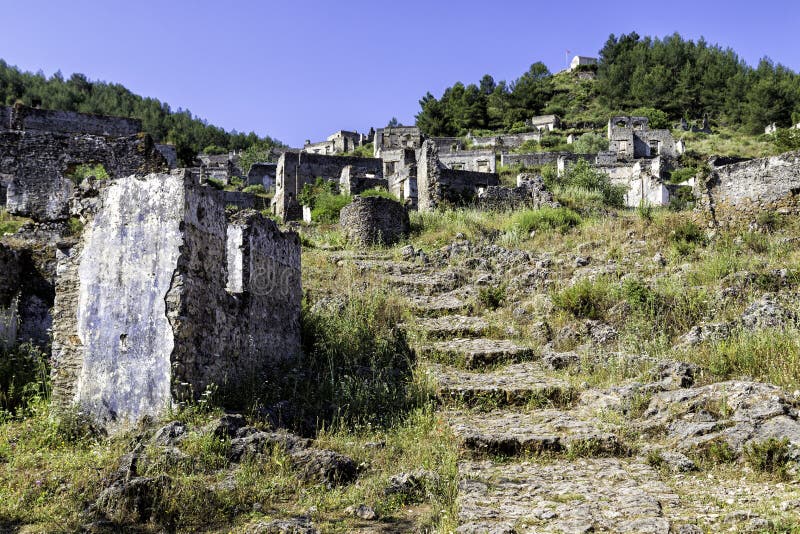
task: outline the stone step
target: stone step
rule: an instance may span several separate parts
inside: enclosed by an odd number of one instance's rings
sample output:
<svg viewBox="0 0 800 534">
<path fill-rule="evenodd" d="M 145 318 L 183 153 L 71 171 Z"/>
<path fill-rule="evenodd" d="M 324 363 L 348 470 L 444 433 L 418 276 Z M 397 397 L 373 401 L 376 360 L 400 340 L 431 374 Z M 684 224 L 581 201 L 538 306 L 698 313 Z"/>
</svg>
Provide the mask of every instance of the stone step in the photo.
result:
<svg viewBox="0 0 800 534">
<path fill-rule="evenodd" d="M 453 271 L 444 271 L 446 272 L 391 274 L 385 276 L 385 279 L 390 286 L 405 294 L 413 296 L 426 296 L 437 295 L 455 290 L 465 283 L 463 276 Z"/>
<path fill-rule="evenodd" d="M 668 533 L 673 525 L 663 511 L 679 505 L 679 498 L 660 480 L 657 472 L 646 464 L 632 460 L 613 458 L 592 458 L 573 461 L 498 463 L 489 460 L 464 461 L 459 464 L 458 513 L 459 533 L 573 533 L 596 532 L 643 533 Z"/>
<path fill-rule="evenodd" d="M 457 338 L 452 340 L 436 342 L 424 345 L 418 348 L 419 355 L 433 359 L 451 362 L 469 369 L 473 369 L 491 365 L 515 362 L 533 358 L 534 354 L 532 349 L 509 340 L 502 340 L 483 338 L 470 339 L 464 338 Z"/>
<path fill-rule="evenodd" d="M 475 454 L 495 454 L 512 455 L 526 453 L 565 453 L 571 456 L 583 456 L 587 457 L 625 454 L 627 448 L 620 441 L 615 433 L 602 429 L 601 424 L 597 419 L 570 411 L 554 409 L 542 409 L 529 412 L 514 412 L 498 410 L 486 413 L 447 412 L 444 417 L 459 440 L 462 447 Z"/>
<path fill-rule="evenodd" d="M 538 362 L 524 362 L 509 365 L 495 371 L 483 373 L 476 373 L 436 364 L 431 365 L 428 372 L 435 383 L 439 398 L 446 403 L 454 401 L 471 405 L 492 405 L 498 407 L 514 405 L 534 405 L 539 407 L 550 406 L 562 407 L 572 405 L 578 396 L 578 390 L 565 381 L 548 375 Z"/>
<path fill-rule="evenodd" d="M 457 296 L 450 294 L 445 294 L 434 296 L 415 296 L 409 297 L 410 304 L 410 308 L 413 314 L 419 317 L 435 317 L 445 315 L 455 314 L 463 311 L 468 307 L 468 303 L 463 299 Z"/>
<path fill-rule="evenodd" d="M 484 318 L 461 315 L 447 315 L 439 317 L 425 319 L 418 321 L 417 326 L 430 338 L 440 339 L 478 337 L 485 335 L 489 328 L 489 324 Z"/>
</svg>

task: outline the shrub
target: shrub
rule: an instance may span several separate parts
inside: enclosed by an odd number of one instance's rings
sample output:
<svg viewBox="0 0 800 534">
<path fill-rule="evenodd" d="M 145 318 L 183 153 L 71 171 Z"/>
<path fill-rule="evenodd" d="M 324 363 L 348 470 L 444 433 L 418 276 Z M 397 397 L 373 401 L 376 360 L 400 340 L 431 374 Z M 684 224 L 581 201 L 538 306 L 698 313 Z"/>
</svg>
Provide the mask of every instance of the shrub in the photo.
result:
<svg viewBox="0 0 800 534">
<path fill-rule="evenodd" d="M 625 206 L 625 194 L 628 189 L 624 186 L 612 184 L 608 175 L 596 169 L 588 162 L 584 160 L 578 160 L 575 164 L 567 168 L 563 176 L 545 183 L 550 187 L 558 186 L 565 187 L 576 187 L 592 191 L 597 191 L 601 193 L 603 197 L 603 203 L 608 206 L 613 207 L 620 208 Z"/>
<path fill-rule="evenodd" d="M 222 181 L 212 177 L 208 177 L 210 178 L 206 178 L 205 183 L 209 186 L 215 189 L 219 190 L 223 190 L 225 189 L 225 185 Z"/>
<path fill-rule="evenodd" d="M 692 221 L 683 221 L 674 228 L 670 234 L 671 241 L 677 244 L 695 244 L 704 245 L 708 241 L 705 233 L 697 224 Z"/>
<path fill-rule="evenodd" d="M 782 220 L 779 214 L 772 211 L 764 211 L 759 213 L 757 217 L 756 222 L 760 228 L 767 232 L 771 232 L 777 229 L 781 226 Z"/>
<path fill-rule="evenodd" d="M 574 284 L 561 290 L 552 296 L 552 301 L 556 308 L 566 311 L 578 318 L 593 319 L 600 319 L 610 306 L 611 302 L 609 286 L 603 279 L 593 281 L 587 278 L 583 278 Z"/>
<path fill-rule="evenodd" d="M 761 472 L 775 474 L 782 477 L 787 474 L 787 468 L 791 457 L 789 447 L 789 440 L 786 438 L 779 440 L 775 438 L 770 438 L 762 442 L 754 442 L 748 445 L 744 449 L 744 457 L 746 462 L 755 470 Z"/>
<path fill-rule="evenodd" d="M 591 132 L 582 134 L 574 143 L 573 145 L 575 153 L 591 154 L 595 154 L 601 151 L 608 150 L 609 144 L 608 140 L 605 136 Z"/>
<path fill-rule="evenodd" d="M 86 164 L 81 164 L 71 168 L 67 171 L 66 176 L 76 183 L 79 183 L 83 180 L 89 177 L 93 177 L 99 180 L 109 179 L 109 175 L 105 168 L 102 164 L 98 163 L 96 164 L 88 163 Z"/>
<path fill-rule="evenodd" d="M 654 212 L 654 207 L 648 200 L 642 199 L 639 204 L 637 208 L 637 214 L 645 223 L 649 224 L 653 222 Z"/>
<path fill-rule="evenodd" d="M 576 226 L 581 223 L 581 217 L 575 212 L 567 208 L 561 208 L 543 207 L 535 210 L 526 210 L 514 214 L 511 223 L 514 230 L 523 233 L 528 234 L 532 231 L 539 231 L 555 229 L 563 233 Z"/>
<path fill-rule="evenodd" d="M 694 167 L 684 167 L 686 168 L 676 169 L 670 172 L 670 177 L 669 181 L 674 184 L 679 184 L 684 182 L 696 176 L 698 172 L 698 169 Z"/>
<path fill-rule="evenodd" d="M 0 236 L 1 236 L 7 233 L 12 234 L 17 232 L 29 219 L 15 216 L 10 214 L 4 209 L 0 209 Z"/>
<path fill-rule="evenodd" d="M 340 195 L 327 192 L 323 192 L 316 197 L 311 213 L 312 221 L 327 224 L 333 224 L 338 222 L 341 209 L 350 203 L 352 199 L 347 195 Z"/>
<path fill-rule="evenodd" d="M 690 187 L 680 187 L 670 198 L 668 209 L 671 211 L 675 212 L 693 209 L 695 205 L 695 197 Z"/>
<path fill-rule="evenodd" d="M 13 348 L 3 350 L 0 356 L 0 414 L 14 414 L 25 409 L 32 400 L 48 398 L 50 389 L 48 357 L 42 350 L 32 344 L 23 344 Z"/>
<path fill-rule="evenodd" d="M 202 150 L 205 155 L 218 155 L 228 153 L 227 149 L 217 145 L 212 144 L 207 146 Z"/>
<path fill-rule="evenodd" d="M 500 285 L 498 286 L 487 286 L 479 288 L 479 290 L 476 298 L 478 305 L 489 310 L 495 310 L 501 306 L 505 302 L 506 296 L 506 289 L 505 285 Z"/>
<path fill-rule="evenodd" d="M 348 195 L 338 195 L 335 183 L 321 178 L 317 178 L 314 184 L 305 184 L 297 198 L 300 204 L 311 208 L 311 215 L 312 221 L 327 224 L 333 224 L 339 221 L 339 213 L 342 208 L 351 202 L 352 198 Z"/>
<path fill-rule="evenodd" d="M 773 141 L 777 149 L 782 152 L 800 149 L 800 130 L 793 128 L 787 129 L 778 129 L 773 136 Z"/>
<path fill-rule="evenodd" d="M 631 111 L 630 116 L 639 116 L 648 118 L 648 126 L 652 129 L 667 129 L 671 126 L 668 115 L 664 112 L 658 109 L 646 107 L 641 107 Z"/>
<path fill-rule="evenodd" d="M 255 184 L 247 186 L 243 189 L 243 192 L 257 195 L 262 196 L 268 195 L 266 189 L 262 184 Z"/>
<path fill-rule="evenodd" d="M 358 194 L 362 197 L 378 197 L 385 198 L 399 202 L 399 199 L 393 194 L 385 189 L 380 188 L 376 187 L 377 188 L 368 189 Z"/>
<path fill-rule="evenodd" d="M 402 314 L 402 306 L 382 292 L 369 293 L 353 293 L 344 301 L 314 305 L 306 299 L 302 312 L 302 338 L 304 359 L 299 368 L 305 371 L 297 385 L 296 396 L 304 401 L 308 415 L 330 421 L 338 417 L 345 422 L 388 423 L 409 406 L 410 398 L 408 390 L 413 356 L 402 329 L 398 327 Z"/>
</svg>

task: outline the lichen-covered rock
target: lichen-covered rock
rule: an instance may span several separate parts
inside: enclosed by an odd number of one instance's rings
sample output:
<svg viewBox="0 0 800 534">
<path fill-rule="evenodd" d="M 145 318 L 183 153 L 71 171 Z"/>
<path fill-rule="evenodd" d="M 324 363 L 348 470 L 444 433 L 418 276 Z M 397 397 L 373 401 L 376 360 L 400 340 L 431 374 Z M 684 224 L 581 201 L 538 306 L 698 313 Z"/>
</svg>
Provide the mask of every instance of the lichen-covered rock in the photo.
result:
<svg viewBox="0 0 800 534">
<path fill-rule="evenodd" d="M 683 388 L 654 393 L 639 425 L 644 430 L 666 430 L 666 441 L 682 452 L 701 452 L 712 443 L 725 442 L 733 453 L 740 453 L 747 444 L 764 442 L 770 438 L 787 439 L 794 450 L 800 451 L 800 421 L 796 402 L 776 386 L 759 382 L 739 381 L 727 381 L 694 388 Z"/>
<path fill-rule="evenodd" d="M 243 530 L 243 534 L 318 534 L 319 531 L 315 528 L 310 518 L 306 517 L 297 517 L 288 519 L 278 519 L 270 521 L 260 521 L 247 525 Z"/>
<path fill-rule="evenodd" d="M 118 524 L 133 523 L 143 523 L 151 520 L 158 511 L 158 506 L 162 498 L 170 488 L 171 480 L 167 475 L 155 478 L 145 477 L 136 477 L 129 480 L 119 480 L 103 491 L 96 501 L 94 507 L 102 516 Z"/>
<path fill-rule="evenodd" d="M 578 455 L 599 456 L 618 454 L 624 452 L 625 448 L 615 434 L 605 429 L 599 420 L 576 412 L 548 409 L 541 409 L 531 413 L 520 412 L 494 411 L 488 413 L 466 414 L 452 412 L 448 413 L 448 422 L 463 446 L 474 452 L 482 454 L 518 454 L 524 452 L 531 452 L 535 453 L 572 451 Z"/>
<path fill-rule="evenodd" d="M 391 199 L 380 197 L 365 197 L 355 196 L 350 204 L 341 209 L 340 216 L 340 225 L 349 240 L 362 245 L 391 245 L 407 236 L 410 231 L 410 223 L 407 209 L 401 204 Z"/>
</svg>

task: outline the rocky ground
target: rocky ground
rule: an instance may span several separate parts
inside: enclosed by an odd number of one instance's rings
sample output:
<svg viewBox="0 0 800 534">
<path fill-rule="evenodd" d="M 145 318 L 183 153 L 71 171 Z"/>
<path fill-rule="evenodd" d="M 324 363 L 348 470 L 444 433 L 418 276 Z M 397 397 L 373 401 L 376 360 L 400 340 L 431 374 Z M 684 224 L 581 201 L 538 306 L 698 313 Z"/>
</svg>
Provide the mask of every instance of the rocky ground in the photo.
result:
<svg viewBox="0 0 800 534">
<path fill-rule="evenodd" d="M 344 244 L 335 228 L 303 227 L 303 283 L 308 305 L 303 321 L 320 308 L 327 318 L 345 317 L 320 339 L 340 346 L 337 358 L 361 351 L 414 349 L 410 368 L 374 370 L 361 365 L 399 364 L 399 359 L 358 361 L 336 388 L 349 385 L 348 402 L 370 397 L 364 389 L 383 388 L 382 379 L 400 381 L 408 394 L 388 424 L 316 421 L 317 433 L 289 432 L 279 421 L 304 402 L 302 396 L 232 414 L 200 403 L 116 438 L 89 435 L 77 421 L 55 419 L 45 403 L 32 402 L 23 417 L 0 422 L 0 531 L 23 532 L 80 531 L 307 533 L 324 532 L 390 533 L 395 532 L 528 533 L 619 532 L 639 533 L 800 532 L 800 332 L 798 326 L 800 244 L 797 221 L 785 219 L 769 228 L 708 229 L 687 213 L 658 212 L 650 220 L 630 211 L 587 217 L 577 228 L 519 233 L 506 215 L 465 211 L 415 215 L 413 237 L 392 248 L 358 249 Z M 353 322 L 347 302 L 373 303 L 356 311 L 363 317 Z M 367 416 L 388 407 L 361 405 Z M 374 331 L 379 344 L 363 343 Z"/>
<path fill-rule="evenodd" d="M 697 286 L 707 265 L 692 265 L 703 256 L 651 250 L 668 246 L 633 229 L 619 243 L 565 243 L 554 249 L 524 250 L 471 240 L 460 234 L 448 245 L 424 252 L 409 244 L 390 258 L 384 253 L 331 254 L 328 259 L 341 267 L 351 265 L 362 279 L 380 280 L 407 299 L 412 317 L 407 321 L 420 359 L 419 366 L 437 401 L 439 418 L 448 425 L 459 446 L 456 532 L 466 533 L 703 532 L 796 532 L 800 527 L 800 486 L 797 482 L 800 446 L 799 393 L 733 372 L 728 380 L 704 367 L 701 354 L 691 354 L 697 345 L 739 333 L 794 327 L 797 302 L 792 283 L 777 283 L 778 292 L 744 291 L 741 279 L 765 276 L 786 277 L 786 271 L 764 269 L 770 261 L 761 262 L 762 273 L 734 272 L 706 279 L 705 303 L 697 325 L 682 333 L 664 324 L 664 337 L 656 344 L 639 338 L 624 299 L 589 319 L 559 312 L 553 301 L 558 289 L 605 277 L 616 283 L 638 275 L 651 288 L 659 278 L 671 277 Z M 501 302 L 490 302 L 488 287 L 502 292 Z M 729 314 L 730 320 L 706 322 Z M 655 325 L 670 318 L 654 316 Z"/>
</svg>

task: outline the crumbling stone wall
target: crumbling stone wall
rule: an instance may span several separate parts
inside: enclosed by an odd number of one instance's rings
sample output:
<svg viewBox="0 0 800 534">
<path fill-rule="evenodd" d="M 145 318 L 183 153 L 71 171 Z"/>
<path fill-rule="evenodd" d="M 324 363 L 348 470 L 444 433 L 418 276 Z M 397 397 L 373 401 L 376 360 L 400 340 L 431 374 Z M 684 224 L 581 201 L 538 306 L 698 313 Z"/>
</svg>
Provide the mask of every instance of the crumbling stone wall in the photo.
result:
<svg viewBox="0 0 800 534">
<path fill-rule="evenodd" d="M 250 168 L 247 175 L 247 185 L 255 185 L 259 184 L 264 186 L 268 190 L 272 188 L 275 184 L 277 164 L 273 163 L 264 162 L 260 163 L 253 163 Z"/>
<path fill-rule="evenodd" d="M 390 199 L 379 197 L 362 197 L 356 196 L 351 203 L 340 210 L 340 224 L 349 241 L 364 245 L 390 245 L 397 242 L 410 233 L 410 223 L 407 210 L 402 204 Z"/>
<path fill-rule="evenodd" d="M 490 150 L 471 150 L 469 151 L 446 152 L 446 153 L 439 152 L 439 161 L 447 167 L 451 169 L 478 172 L 487 172 L 494 173 L 496 169 L 494 152 Z"/>
<path fill-rule="evenodd" d="M 579 159 L 583 159 L 594 163 L 595 156 L 591 154 L 577 154 L 570 152 L 536 152 L 532 153 L 521 154 L 513 153 L 501 153 L 501 165 L 506 166 L 511 166 L 520 165 L 526 167 L 533 167 L 551 164 L 556 164 L 560 158 L 564 158 L 568 161 L 574 162 Z"/>
<path fill-rule="evenodd" d="M 660 155 L 673 158 L 680 155 L 679 148 L 669 130 L 663 129 L 650 130 L 647 117 L 617 116 L 611 118 L 608 123 L 607 134 L 609 142 L 609 151 L 616 153 L 618 159 L 623 161 Z"/>
<path fill-rule="evenodd" d="M 72 168 L 85 163 L 102 164 L 111 178 L 139 172 L 167 171 L 167 164 L 148 135 L 140 134 L 123 137 L 105 137 L 32 131 L 0 131 L 0 173 L 12 176 L 6 191 L 6 205 L 10 213 L 32 218 L 37 221 L 54 221 L 66 219 L 69 215 L 69 200 L 75 188 L 73 181 L 67 176 Z"/>
<path fill-rule="evenodd" d="M 366 174 L 361 170 L 352 166 L 347 166 L 342 169 L 339 181 L 339 189 L 340 193 L 348 195 L 356 194 L 371 189 L 378 188 L 388 190 L 388 181 L 384 178 Z"/>
<path fill-rule="evenodd" d="M 141 121 L 135 119 L 97 115 L 57 110 L 46 110 L 17 105 L 13 107 L 0 107 L 0 129 L 49 132 L 53 133 L 124 137 L 134 135 L 142 131 Z"/>
<path fill-rule="evenodd" d="M 443 203 L 461 204 L 476 199 L 479 189 L 494 185 L 499 185 L 499 177 L 496 173 L 474 172 L 449 169 L 444 167 L 439 160 L 437 146 L 427 139 L 423 144 L 418 154 L 417 171 L 418 199 L 418 210 L 423 211 L 430 211 L 434 210 Z"/>
<path fill-rule="evenodd" d="M 525 208 L 558 207 L 559 203 L 554 200 L 552 193 L 545 188 L 543 177 L 527 173 L 518 174 L 516 187 L 496 186 L 489 186 L 478 194 L 478 204 L 481 208 L 489 210 L 508 210 Z"/>
<path fill-rule="evenodd" d="M 174 169 L 178 167 L 179 163 L 176 148 L 174 145 L 160 144 L 156 144 L 155 146 L 158 151 L 164 158 L 167 163 L 169 169 Z"/>
<path fill-rule="evenodd" d="M 276 193 L 272 201 L 273 213 L 281 217 L 285 220 L 299 220 L 302 216 L 302 210 L 297 198 L 304 185 L 314 183 L 317 178 L 340 183 L 344 169 L 350 167 L 349 174 L 360 178 L 383 179 L 382 159 L 339 156 L 329 156 L 299 152 L 292 152 L 286 151 L 278 160 L 276 171 Z M 350 183 L 351 194 L 357 194 L 373 186 L 369 181 L 363 180 L 361 186 Z"/>
<path fill-rule="evenodd" d="M 542 137 L 542 133 L 538 132 L 528 132 L 517 134 L 509 134 L 486 137 L 475 137 L 470 134 L 466 137 L 471 143 L 473 147 L 479 148 L 482 147 L 489 147 L 497 149 L 514 149 L 519 147 L 527 141 L 540 141 Z"/>
<path fill-rule="evenodd" d="M 794 151 L 775 156 L 717 166 L 712 160 L 710 174 L 703 180 L 698 180 L 694 190 L 698 201 L 698 207 L 705 209 L 717 223 L 728 223 L 734 220 L 753 216 L 761 211 L 774 211 L 779 213 L 794 214 L 800 213 L 800 151 Z"/>
<path fill-rule="evenodd" d="M 134 422 L 144 416 L 159 416 L 173 400 L 201 394 L 212 382 L 224 391 L 273 378 L 278 365 L 299 355 L 300 275 L 300 245 L 296 233 L 282 233 L 273 222 L 254 212 L 240 212 L 228 220 L 220 191 L 202 186 L 187 171 L 121 178 L 105 185 L 79 241 L 61 251 L 56 288 L 53 331 L 53 399 L 59 405 L 78 404 L 100 421 L 113 427 Z"/>
</svg>

